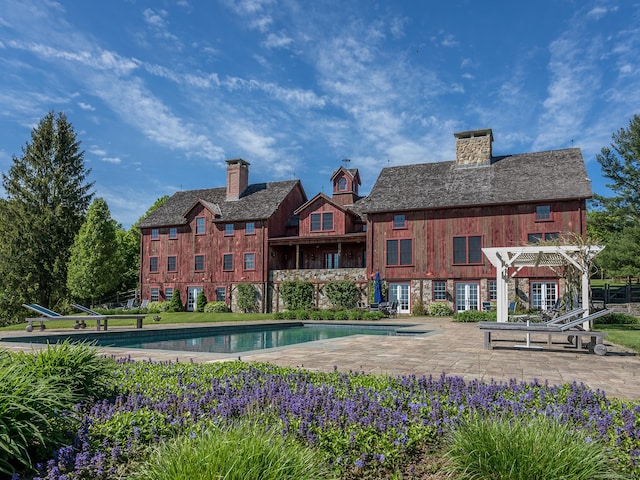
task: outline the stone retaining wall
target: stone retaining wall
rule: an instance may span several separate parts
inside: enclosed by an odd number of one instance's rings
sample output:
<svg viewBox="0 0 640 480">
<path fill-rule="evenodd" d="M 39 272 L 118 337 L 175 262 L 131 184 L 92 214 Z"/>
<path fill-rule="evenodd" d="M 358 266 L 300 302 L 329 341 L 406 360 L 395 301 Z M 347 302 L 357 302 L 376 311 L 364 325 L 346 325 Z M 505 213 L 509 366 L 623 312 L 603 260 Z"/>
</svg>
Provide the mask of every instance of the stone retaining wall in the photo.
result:
<svg viewBox="0 0 640 480">
<path fill-rule="evenodd" d="M 322 309 L 333 307 L 323 292 L 323 288 L 327 283 L 337 281 L 354 281 L 358 287 L 361 293 L 359 302 L 368 303 L 368 281 L 365 268 L 340 268 L 338 269 L 309 269 L 287 270 L 274 270 L 270 272 L 268 292 L 268 304 L 271 308 L 270 312 L 277 312 L 285 310 L 285 306 L 279 293 L 280 284 L 285 281 L 301 281 L 308 282 L 314 285 L 314 307 Z"/>
</svg>

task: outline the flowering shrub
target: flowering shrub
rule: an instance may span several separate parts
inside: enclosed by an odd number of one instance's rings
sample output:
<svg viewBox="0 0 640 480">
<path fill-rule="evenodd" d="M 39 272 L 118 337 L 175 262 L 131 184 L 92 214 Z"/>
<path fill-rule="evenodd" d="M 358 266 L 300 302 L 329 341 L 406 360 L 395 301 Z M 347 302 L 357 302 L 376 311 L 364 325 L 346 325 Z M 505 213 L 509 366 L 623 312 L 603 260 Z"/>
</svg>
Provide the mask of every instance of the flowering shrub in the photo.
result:
<svg viewBox="0 0 640 480">
<path fill-rule="evenodd" d="M 473 416 L 493 416 L 501 414 L 524 418 L 546 417 L 608 445 L 611 459 L 631 478 L 640 478 L 640 404 L 607 399 L 603 393 L 575 383 L 555 386 L 533 382 L 486 383 L 476 380 L 466 382 L 458 377 L 377 376 L 352 373 L 320 373 L 268 365 L 231 362 L 213 364 L 133 362 L 122 360 L 113 376 L 113 387 L 119 393 L 114 398 L 77 407 L 82 423 L 70 445 L 58 450 L 50 461 L 39 466 L 39 480 L 61 480 L 127 478 L 146 457 L 146 447 L 173 438 L 177 433 L 188 434 L 202 425 L 232 423 L 239 419 L 249 419 L 317 450 L 337 475 L 349 478 L 379 478 L 397 469 L 415 451 L 427 443 L 438 444 L 451 429 Z"/>
<path fill-rule="evenodd" d="M 226 303 L 222 301 L 212 301 L 214 302 L 209 302 L 205 305 L 204 309 L 204 313 L 225 313 L 230 312 L 230 310 Z"/>
<path fill-rule="evenodd" d="M 453 315 L 453 312 L 448 303 L 449 302 L 433 302 L 429 304 L 428 311 L 429 316 L 449 316 Z"/>
</svg>

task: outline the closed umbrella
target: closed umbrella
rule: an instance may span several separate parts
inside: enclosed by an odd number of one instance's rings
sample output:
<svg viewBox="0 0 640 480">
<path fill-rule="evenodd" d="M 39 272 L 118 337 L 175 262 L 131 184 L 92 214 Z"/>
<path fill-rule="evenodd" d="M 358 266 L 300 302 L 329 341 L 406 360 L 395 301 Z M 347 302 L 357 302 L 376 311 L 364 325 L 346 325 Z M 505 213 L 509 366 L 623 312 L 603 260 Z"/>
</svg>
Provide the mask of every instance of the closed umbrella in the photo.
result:
<svg viewBox="0 0 640 480">
<path fill-rule="evenodd" d="M 374 283 L 374 298 L 373 296 L 374 303 L 379 303 L 383 301 L 382 288 L 382 283 L 379 272 L 376 272 Z"/>
</svg>

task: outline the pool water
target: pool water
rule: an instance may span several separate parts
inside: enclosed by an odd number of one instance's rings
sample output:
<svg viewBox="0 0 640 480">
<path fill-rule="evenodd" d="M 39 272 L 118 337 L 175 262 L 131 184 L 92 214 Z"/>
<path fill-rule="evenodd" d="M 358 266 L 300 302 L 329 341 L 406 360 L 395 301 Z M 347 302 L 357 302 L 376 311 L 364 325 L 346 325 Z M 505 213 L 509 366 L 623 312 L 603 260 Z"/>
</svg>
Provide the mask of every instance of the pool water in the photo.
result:
<svg viewBox="0 0 640 480">
<path fill-rule="evenodd" d="M 84 341 L 92 342 L 99 346 L 217 353 L 234 353 L 273 348 L 308 342 L 355 335 L 399 335 L 397 327 L 389 325 L 318 324 L 295 323 L 290 324 L 247 325 L 168 329 L 164 330 L 149 330 L 141 332 L 119 332 L 87 333 L 68 335 L 54 335 L 11 338 L 2 339 L 5 341 L 11 341 L 45 343 L 54 343 L 70 338 L 74 341 Z M 423 332 L 411 332 L 414 334 Z"/>
</svg>

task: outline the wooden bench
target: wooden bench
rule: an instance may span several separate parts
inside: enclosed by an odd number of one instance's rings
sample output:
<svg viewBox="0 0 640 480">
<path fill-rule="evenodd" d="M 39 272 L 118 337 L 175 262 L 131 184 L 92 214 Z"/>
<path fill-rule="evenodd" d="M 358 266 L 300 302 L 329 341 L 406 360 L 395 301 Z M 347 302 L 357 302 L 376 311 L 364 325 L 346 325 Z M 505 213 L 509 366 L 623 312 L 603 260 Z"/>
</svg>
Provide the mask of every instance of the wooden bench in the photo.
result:
<svg viewBox="0 0 640 480">
<path fill-rule="evenodd" d="M 492 349 L 492 334 L 500 333 L 523 334 L 526 336 L 526 343 L 521 345 L 516 345 L 516 348 L 540 349 L 541 347 L 531 344 L 531 335 L 547 335 L 547 346 L 552 346 L 552 337 L 560 335 L 566 336 L 568 341 L 577 349 L 586 347 L 593 353 L 600 355 L 606 355 L 607 349 L 603 342 L 603 338 L 607 335 L 605 332 L 598 332 L 581 330 L 580 327 L 586 322 L 590 322 L 596 318 L 610 314 L 613 310 L 602 310 L 585 317 L 580 317 L 572 321 L 562 324 L 537 324 L 529 322 L 520 324 L 491 322 L 481 322 L 478 326 L 480 330 L 484 333 L 484 349 Z M 584 340 L 585 336 L 589 338 L 589 342 L 585 344 Z"/>
</svg>

